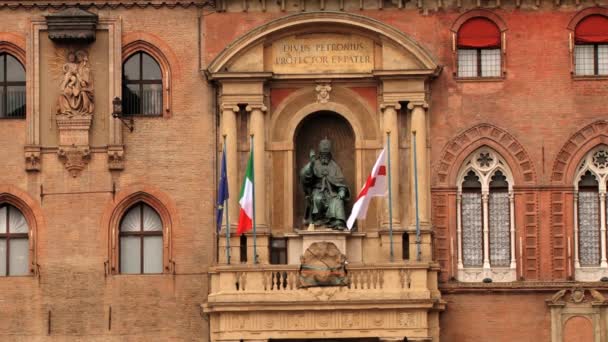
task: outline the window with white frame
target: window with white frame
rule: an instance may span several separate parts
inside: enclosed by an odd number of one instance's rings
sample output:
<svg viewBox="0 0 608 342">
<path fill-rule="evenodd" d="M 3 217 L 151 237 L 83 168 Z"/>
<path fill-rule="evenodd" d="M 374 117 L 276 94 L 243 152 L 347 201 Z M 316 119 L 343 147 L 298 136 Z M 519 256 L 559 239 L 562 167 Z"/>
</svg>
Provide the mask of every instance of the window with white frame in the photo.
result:
<svg viewBox="0 0 608 342">
<path fill-rule="evenodd" d="M 496 152 L 484 146 L 472 154 L 466 160 L 459 174 L 458 185 L 457 210 L 458 254 L 458 280 L 468 282 L 476 282 L 488 279 L 495 281 L 514 281 L 516 277 L 514 212 L 513 193 L 513 181 L 507 164 Z"/>
<path fill-rule="evenodd" d="M 584 158 L 578 170 L 575 180 L 574 214 L 575 251 L 574 255 L 575 267 L 575 276 L 577 280 L 586 281 L 598 281 L 603 277 L 608 276 L 608 268 L 606 248 L 606 218 L 607 214 L 606 201 L 606 184 L 608 180 L 608 146 L 602 145 L 590 151 Z"/>
</svg>

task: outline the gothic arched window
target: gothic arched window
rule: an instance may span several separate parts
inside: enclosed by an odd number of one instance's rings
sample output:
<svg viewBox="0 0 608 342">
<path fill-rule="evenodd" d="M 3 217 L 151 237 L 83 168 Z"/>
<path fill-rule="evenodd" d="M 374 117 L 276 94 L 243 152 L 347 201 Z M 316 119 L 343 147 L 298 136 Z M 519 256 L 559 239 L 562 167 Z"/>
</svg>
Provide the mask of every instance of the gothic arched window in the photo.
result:
<svg viewBox="0 0 608 342">
<path fill-rule="evenodd" d="M 608 268 L 606 248 L 606 218 L 607 214 L 606 201 L 606 192 L 608 177 L 608 146 L 602 145 L 591 150 L 584 158 L 579 168 L 575 181 L 575 204 L 574 208 L 575 212 L 574 228 L 575 238 L 575 252 L 574 256 L 576 279 L 584 281 L 598 281 L 603 277 L 608 275 Z"/>
<path fill-rule="evenodd" d="M 158 213 L 150 206 L 142 202 L 140 202 L 131 207 L 125 214 L 121 220 L 119 233 L 120 243 L 119 247 L 120 251 L 120 259 L 119 261 L 120 273 L 127 274 L 158 273 L 163 273 L 163 223 Z"/>
<path fill-rule="evenodd" d="M 127 59 L 123 64 L 123 114 L 128 115 L 159 116 L 163 114 L 163 85 L 162 72 L 160 66 L 156 60 L 148 54 L 144 52 L 136 52 Z"/>
<path fill-rule="evenodd" d="M 24 118 L 26 113 L 25 109 L 26 103 L 26 81 L 25 70 L 22 64 L 14 57 L 7 53 L 0 53 L 0 118 Z"/>
<path fill-rule="evenodd" d="M 0 207 L 0 276 L 6 276 L 25 275 L 29 274 L 29 226 L 23 214 L 15 207 L 9 204 L 2 204 Z"/>
<path fill-rule="evenodd" d="M 475 77 L 501 77 L 501 33 L 499 28 L 494 22 L 487 18 L 483 17 L 475 17 L 468 20 L 461 25 L 457 33 L 457 76 L 465 78 Z"/>
<path fill-rule="evenodd" d="M 472 154 L 465 161 L 461 170 L 458 185 L 457 209 L 458 227 L 458 277 L 460 281 L 476 282 L 489 278 L 495 281 L 512 281 L 516 279 L 514 210 L 513 197 L 513 183 L 510 171 L 505 161 L 495 152 L 485 146 Z"/>
</svg>

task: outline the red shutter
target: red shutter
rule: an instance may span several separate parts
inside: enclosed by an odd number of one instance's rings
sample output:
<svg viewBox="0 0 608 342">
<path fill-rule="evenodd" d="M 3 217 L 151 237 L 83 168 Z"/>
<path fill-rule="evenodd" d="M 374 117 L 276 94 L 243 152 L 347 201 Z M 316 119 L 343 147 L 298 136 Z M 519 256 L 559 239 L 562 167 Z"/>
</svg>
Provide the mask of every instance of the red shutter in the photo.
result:
<svg viewBox="0 0 608 342">
<path fill-rule="evenodd" d="M 499 28 L 493 22 L 488 19 L 480 17 L 476 17 L 468 20 L 459 28 L 458 35 L 457 44 L 459 48 L 499 48 L 501 44 L 501 37 Z"/>
<path fill-rule="evenodd" d="M 601 15 L 590 15 L 579 22 L 575 29 L 575 43 L 608 43 L 608 18 Z"/>
</svg>

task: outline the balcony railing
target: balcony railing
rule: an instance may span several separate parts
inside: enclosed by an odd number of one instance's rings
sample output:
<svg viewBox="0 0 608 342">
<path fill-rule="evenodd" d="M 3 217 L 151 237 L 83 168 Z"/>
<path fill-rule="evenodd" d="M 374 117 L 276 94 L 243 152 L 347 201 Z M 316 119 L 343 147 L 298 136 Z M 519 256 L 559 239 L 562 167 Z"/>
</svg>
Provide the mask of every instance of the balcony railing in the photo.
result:
<svg viewBox="0 0 608 342">
<path fill-rule="evenodd" d="M 426 300 L 439 296 L 434 278 L 437 270 L 425 264 L 387 264 L 347 266 L 347 273 L 348 285 L 340 287 L 323 287 L 309 288 L 301 287 L 299 281 L 299 267 L 294 265 L 247 265 L 217 266 L 210 269 L 211 281 L 211 292 L 209 298 L 209 303 L 217 303 L 238 301 L 242 302 L 243 298 L 249 296 L 256 302 L 291 300 L 297 300 L 301 301 L 314 300 L 316 295 L 322 292 L 339 301 L 344 293 L 344 299 L 351 298 L 353 293 L 359 293 L 356 298 L 362 300 L 395 299 L 408 300 L 406 299 Z"/>
</svg>

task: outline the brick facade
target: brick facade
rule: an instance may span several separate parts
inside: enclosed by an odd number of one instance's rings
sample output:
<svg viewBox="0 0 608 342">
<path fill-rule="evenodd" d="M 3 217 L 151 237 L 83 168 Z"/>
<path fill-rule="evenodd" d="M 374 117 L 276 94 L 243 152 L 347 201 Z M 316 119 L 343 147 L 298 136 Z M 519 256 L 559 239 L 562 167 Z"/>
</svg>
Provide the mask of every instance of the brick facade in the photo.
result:
<svg viewBox="0 0 608 342">
<path fill-rule="evenodd" d="M 227 11 L 217 11 L 210 4 L 177 1 L 178 5 L 114 5 L 100 1 L 89 9 L 102 17 L 120 17 L 123 47 L 140 39 L 154 45 L 165 58 L 171 72 L 170 113 L 158 118 L 136 118 L 134 132 L 123 129 L 125 156 L 123 171 L 108 171 L 106 153 L 102 146 L 92 146 L 92 159 L 78 178 L 71 177 L 57 158 L 57 146 L 42 146 L 41 172 L 26 172 L 24 162 L 27 126 L 25 119 L 0 119 L 0 191 L 20 199 L 29 207 L 36 224 L 34 276 L 0 278 L 0 340 L 209 340 L 210 326 L 199 305 L 207 301 L 209 282 L 207 271 L 217 260 L 214 203 L 218 142 L 219 112 L 216 100 L 217 90 L 201 71 L 231 42 L 260 25 L 295 12 L 283 12 L 273 7 L 266 11 L 240 11 L 232 1 Z M 505 78 L 485 82 L 455 79 L 451 28 L 468 5 L 458 9 L 455 3 L 438 9 L 425 2 L 420 11 L 410 2 L 403 8 L 349 10 L 384 23 L 411 37 L 434 56 L 444 69 L 429 87 L 431 209 L 434 234 L 434 259 L 440 266 L 439 280 L 448 307 L 440 316 L 441 341 L 551 341 L 551 316 L 545 300 L 558 290 L 577 286 L 607 289 L 606 284 L 574 283 L 573 252 L 574 174 L 584 154 L 599 144 L 608 144 L 607 81 L 604 77 L 581 79 L 572 76 L 568 25 L 583 7 L 568 3 L 556 9 L 551 2 L 517 8 L 514 3 L 487 10 L 505 22 Z M 481 146 L 490 146 L 507 161 L 514 176 L 517 272 L 518 286 L 494 284 L 470 288 L 460 286 L 456 279 L 456 177 L 464 159 Z M 114 252 L 110 248 L 112 217 L 123 199 L 140 192 L 152 195 L 164 206 L 171 224 L 169 272 L 158 275 L 116 275 L 108 268 Z M 2 0 L 0 7 L 0 44 L 8 41 L 31 54 L 30 20 L 57 9 L 46 6 L 13 6 Z M 298 88 L 272 89 L 271 112 Z M 376 108 L 379 101 L 374 87 L 351 87 Z M 271 223 L 283 214 L 272 212 Z"/>
</svg>

